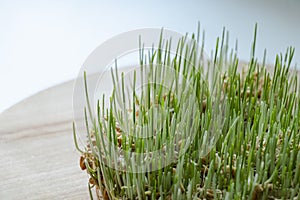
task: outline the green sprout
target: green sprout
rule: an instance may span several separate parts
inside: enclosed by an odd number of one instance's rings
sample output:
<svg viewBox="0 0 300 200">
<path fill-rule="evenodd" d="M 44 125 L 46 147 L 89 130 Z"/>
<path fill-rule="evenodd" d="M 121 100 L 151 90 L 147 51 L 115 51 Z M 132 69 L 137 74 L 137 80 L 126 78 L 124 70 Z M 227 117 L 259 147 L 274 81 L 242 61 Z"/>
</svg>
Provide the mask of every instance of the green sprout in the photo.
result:
<svg viewBox="0 0 300 200">
<path fill-rule="evenodd" d="M 256 35 L 257 27 L 255 26 L 250 62 L 246 63 L 239 62 L 236 50 L 228 50 L 228 34 L 223 30 L 222 37 L 217 39 L 216 48 L 209 60 L 204 59 L 204 33 L 201 41 L 199 27 L 197 35 L 193 34 L 190 44 L 185 36 L 177 44 L 177 50 L 173 55 L 170 51 L 173 40 L 162 40 L 162 34 L 158 49 L 145 50 L 140 39 L 140 66 L 134 70 L 130 80 L 126 79 L 126 74 L 118 72 L 117 62 L 111 71 L 114 87 L 108 106 L 105 102 L 105 97 L 99 100 L 96 108 L 92 108 L 89 102 L 87 78 L 84 73 L 84 80 L 86 100 L 85 117 L 87 141 L 86 147 L 83 151 L 78 147 L 74 123 L 73 130 L 75 145 L 81 154 L 80 163 L 81 170 L 86 170 L 90 178 L 88 185 L 91 199 L 93 199 L 92 188 L 96 188 L 97 198 L 102 199 L 274 199 L 278 198 L 291 199 L 298 199 L 300 190 L 300 103 L 297 71 L 291 68 L 294 49 L 290 47 L 285 54 L 277 55 L 273 69 L 267 67 L 265 62 L 266 52 L 261 63 L 255 58 Z M 138 82 L 146 85 L 137 92 Z M 96 109 L 97 116 L 92 116 L 92 109 Z"/>
</svg>

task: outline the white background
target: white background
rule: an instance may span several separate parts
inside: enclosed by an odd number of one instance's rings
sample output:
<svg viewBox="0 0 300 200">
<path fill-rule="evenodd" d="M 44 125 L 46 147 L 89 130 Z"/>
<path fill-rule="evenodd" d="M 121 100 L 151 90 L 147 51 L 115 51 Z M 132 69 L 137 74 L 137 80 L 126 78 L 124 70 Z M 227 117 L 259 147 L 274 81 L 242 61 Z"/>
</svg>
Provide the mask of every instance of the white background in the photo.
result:
<svg viewBox="0 0 300 200">
<path fill-rule="evenodd" d="M 235 40 L 238 39 L 239 49 L 239 57 L 245 60 L 249 59 L 255 21 L 258 23 L 257 53 L 258 58 L 262 57 L 264 49 L 267 48 L 267 62 L 273 63 L 276 53 L 284 52 L 289 45 L 296 47 L 296 52 L 294 63 L 300 63 L 300 1 L 294 0 L 265 0 L 245 1 L 231 0 L 223 1 L 219 0 L 203 1 L 160 1 L 156 0 L 144 1 L 76 1 L 55 0 L 25 1 L 0 0 L 0 112 L 29 96 L 44 89 L 76 77 L 81 65 L 92 51 L 104 41 L 114 35 L 134 29 L 147 27 L 168 28 L 182 33 L 189 32 L 195 32 L 199 20 L 206 33 L 206 51 L 210 52 L 213 48 L 217 37 L 221 34 L 224 25 L 230 32 L 230 44 L 234 47 Z"/>
</svg>

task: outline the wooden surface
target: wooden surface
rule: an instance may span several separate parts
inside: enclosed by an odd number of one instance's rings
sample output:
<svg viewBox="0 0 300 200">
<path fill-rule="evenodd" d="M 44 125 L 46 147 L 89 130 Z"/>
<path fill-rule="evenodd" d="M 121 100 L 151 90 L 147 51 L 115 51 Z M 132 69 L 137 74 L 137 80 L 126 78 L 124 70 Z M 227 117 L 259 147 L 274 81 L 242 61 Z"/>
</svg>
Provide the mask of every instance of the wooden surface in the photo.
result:
<svg viewBox="0 0 300 200">
<path fill-rule="evenodd" d="M 79 164 L 80 153 L 75 149 L 73 137 L 72 124 L 74 120 L 73 103 L 73 93 L 75 80 L 50 88 L 28 98 L 0 114 L 0 200 L 5 199 L 79 199 L 89 199 L 88 186 L 88 174 L 80 169 Z M 88 83 L 98 83 L 102 86 L 96 90 L 100 93 L 110 94 L 112 90 L 111 77 L 110 71 L 102 73 L 99 80 L 99 74 L 95 74 L 88 77 Z M 126 73 L 133 70 L 135 68 L 123 68 L 118 71 Z M 83 132 L 79 135 L 85 134 L 85 126 Z M 79 128 L 77 123 L 77 130 L 83 130 Z M 79 109 L 83 111 L 83 105 Z M 81 91 L 84 98 L 84 91 Z M 79 103 L 75 100 L 74 104 Z M 92 90 L 90 86 L 88 90 Z"/>
<path fill-rule="evenodd" d="M 39 93 L 21 102 L 0 114 L 0 199 L 89 199 L 87 187 L 87 176 L 79 167 L 79 153 L 75 150 L 73 141 L 72 130 L 73 113 L 72 106 L 73 80 Z"/>
</svg>

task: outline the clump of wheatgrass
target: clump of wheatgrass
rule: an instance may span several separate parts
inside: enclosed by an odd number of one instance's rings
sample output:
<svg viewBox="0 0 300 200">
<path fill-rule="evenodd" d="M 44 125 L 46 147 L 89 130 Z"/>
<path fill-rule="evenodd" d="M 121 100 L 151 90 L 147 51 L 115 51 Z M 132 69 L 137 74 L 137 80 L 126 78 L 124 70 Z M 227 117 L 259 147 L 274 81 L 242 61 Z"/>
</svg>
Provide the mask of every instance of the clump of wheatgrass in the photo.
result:
<svg viewBox="0 0 300 200">
<path fill-rule="evenodd" d="M 223 31 L 222 37 L 217 39 L 216 48 L 210 60 L 204 59 L 204 33 L 201 42 L 198 34 L 191 37 L 192 44 L 187 42 L 187 36 L 178 41 L 176 54 L 172 55 L 169 50 L 172 44 L 171 39 L 166 41 L 161 39 L 158 49 L 146 51 L 141 42 L 140 53 L 140 66 L 134 72 L 128 88 L 125 83 L 127 79 L 123 73 L 119 76 L 117 64 L 111 71 L 114 86 L 109 105 L 104 104 L 104 97 L 97 102 L 97 116 L 93 117 L 87 93 L 85 113 L 87 144 L 83 151 L 78 147 L 74 123 L 73 125 L 75 145 L 81 153 L 80 164 L 81 170 L 86 170 L 90 177 L 88 185 L 92 200 L 92 188 L 96 188 L 97 198 L 110 199 L 274 199 L 278 198 L 291 199 L 300 198 L 300 112 L 299 83 L 296 70 L 290 68 L 295 49 L 289 47 L 286 53 L 276 56 L 274 67 L 268 68 L 265 64 L 265 56 L 261 63 L 255 58 L 256 26 L 250 61 L 241 65 L 237 57 L 237 50 L 228 50 L 228 35 Z M 138 93 L 136 85 L 139 81 L 147 84 Z M 88 87 L 86 75 L 83 83 Z M 148 152 L 159 152 L 159 154 L 144 154 Z"/>
</svg>

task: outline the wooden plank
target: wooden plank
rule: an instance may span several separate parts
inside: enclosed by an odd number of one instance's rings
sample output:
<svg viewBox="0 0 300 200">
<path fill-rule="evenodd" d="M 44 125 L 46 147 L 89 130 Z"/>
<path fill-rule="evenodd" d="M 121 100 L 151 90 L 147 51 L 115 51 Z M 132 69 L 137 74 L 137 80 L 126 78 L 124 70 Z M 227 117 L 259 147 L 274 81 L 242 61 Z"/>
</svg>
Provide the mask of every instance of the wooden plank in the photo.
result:
<svg viewBox="0 0 300 200">
<path fill-rule="evenodd" d="M 87 175 L 80 170 L 79 165 L 79 154 L 75 149 L 73 144 L 72 127 L 73 114 L 72 109 L 72 103 L 73 81 L 71 81 L 46 90 L 37 94 L 14 106 L 0 115 L 0 155 L 1 159 L 0 166 L 0 199 L 88 199 L 87 180 Z"/>
<path fill-rule="evenodd" d="M 0 199 L 89 199 L 89 195 L 87 186 L 88 178 L 86 172 L 82 171 L 79 166 L 79 161 L 80 153 L 76 150 L 74 145 L 72 128 L 73 116 L 73 92 L 75 80 L 70 81 L 43 91 L 17 104 L 4 112 L 0 116 Z M 102 74 L 101 83 L 108 83 L 111 77 L 110 72 Z M 106 85 L 101 88 L 101 92 L 110 93 L 111 85 Z M 92 81 L 98 81 L 98 76 L 89 76 L 89 82 Z M 125 73 L 134 68 L 124 68 L 119 71 Z"/>
</svg>

